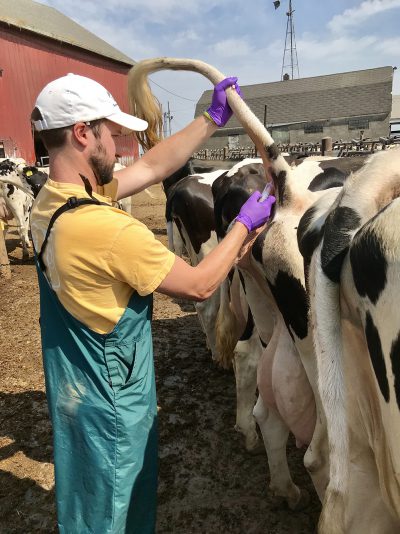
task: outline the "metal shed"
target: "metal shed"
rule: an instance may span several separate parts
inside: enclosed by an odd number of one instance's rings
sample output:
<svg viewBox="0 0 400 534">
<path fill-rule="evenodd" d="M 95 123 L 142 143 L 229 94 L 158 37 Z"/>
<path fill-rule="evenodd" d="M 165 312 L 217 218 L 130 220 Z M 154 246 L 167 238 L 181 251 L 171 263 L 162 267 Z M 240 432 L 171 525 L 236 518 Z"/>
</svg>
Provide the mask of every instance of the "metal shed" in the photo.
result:
<svg viewBox="0 0 400 534">
<path fill-rule="evenodd" d="M 124 111 L 128 111 L 127 88 L 127 73 L 135 62 L 130 58 L 55 9 L 30 0 L 0 0 L 0 157 L 21 157 L 32 164 L 45 155 L 44 146 L 34 137 L 30 123 L 30 115 L 36 98 L 41 89 L 50 81 L 71 72 L 89 77 L 104 85 L 110 92 Z M 123 163 L 128 163 L 138 157 L 138 144 L 133 136 L 122 136 L 116 140 L 117 152 Z"/>
</svg>

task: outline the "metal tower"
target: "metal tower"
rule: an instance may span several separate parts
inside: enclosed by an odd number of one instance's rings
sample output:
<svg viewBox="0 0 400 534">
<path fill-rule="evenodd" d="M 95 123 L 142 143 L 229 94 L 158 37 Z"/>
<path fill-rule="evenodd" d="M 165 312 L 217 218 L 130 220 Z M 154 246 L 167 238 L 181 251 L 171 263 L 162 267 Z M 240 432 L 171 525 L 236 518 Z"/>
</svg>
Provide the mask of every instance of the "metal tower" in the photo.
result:
<svg viewBox="0 0 400 534">
<path fill-rule="evenodd" d="M 292 0 L 289 0 L 289 9 L 286 13 L 287 17 L 287 21 L 285 41 L 285 46 L 283 56 L 281 76 L 281 80 L 299 78 L 299 70 L 294 27 L 293 14 L 295 10 L 292 7 Z M 281 1 L 274 1 L 275 10 L 280 6 Z"/>
</svg>

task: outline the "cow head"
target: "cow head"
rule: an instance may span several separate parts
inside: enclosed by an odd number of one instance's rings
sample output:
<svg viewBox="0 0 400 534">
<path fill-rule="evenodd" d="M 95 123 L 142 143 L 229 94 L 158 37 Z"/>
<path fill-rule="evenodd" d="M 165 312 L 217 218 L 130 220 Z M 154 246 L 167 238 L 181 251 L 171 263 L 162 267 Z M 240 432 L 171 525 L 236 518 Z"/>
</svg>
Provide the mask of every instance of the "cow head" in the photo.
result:
<svg viewBox="0 0 400 534">
<path fill-rule="evenodd" d="M 33 194 L 35 198 L 46 181 L 48 176 L 45 172 L 41 171 L 36 167 L 32 166 L 22 166 L 23 168 L 19 171 L 25 179 L 30 186 L 32 190 Z"/>
</svg>

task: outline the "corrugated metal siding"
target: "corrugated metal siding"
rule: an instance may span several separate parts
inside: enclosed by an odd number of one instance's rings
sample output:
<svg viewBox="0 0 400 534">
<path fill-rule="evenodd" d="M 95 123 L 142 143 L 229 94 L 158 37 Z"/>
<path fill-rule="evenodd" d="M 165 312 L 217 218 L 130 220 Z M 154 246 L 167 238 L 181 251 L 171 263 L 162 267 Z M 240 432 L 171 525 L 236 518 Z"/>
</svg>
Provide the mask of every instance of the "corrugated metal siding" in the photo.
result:
<svg viewBox="0 0 400 534">
<path fill-rule="evenodd" d="M 112 94 L 122 109 L 128 112 L 127 89 L 127 76 L 128 68 L 122 65 L 69 46 L 54 42 L 31 33 L 23 31 L 18 32 L 0 25 L 0 67 L 3 71 L 0 80 L 0 140 L 5 139 L 9 145 L 15 145 L 14 155 L 25 159 L 29 162 L 35 162 L 33 142 L 29 118 L 37 96 L 41 89 L 50 81 L 71 72 L 92 78 L 106 87 Z M 138 146 L 134 137 L 129 136 L 118 142 L 117 151 L 123 156 L 138 157 Z"/>
</svg>

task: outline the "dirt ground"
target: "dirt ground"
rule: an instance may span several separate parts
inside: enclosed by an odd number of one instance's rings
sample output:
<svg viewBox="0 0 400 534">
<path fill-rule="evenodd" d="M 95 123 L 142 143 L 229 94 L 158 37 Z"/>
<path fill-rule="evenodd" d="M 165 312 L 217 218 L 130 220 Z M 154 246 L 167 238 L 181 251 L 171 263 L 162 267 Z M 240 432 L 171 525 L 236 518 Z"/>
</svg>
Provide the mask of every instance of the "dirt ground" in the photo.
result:
<svg viewBox="0 0 400 534">
<path fill-rule="evenodd" d="M 205 339 L 191 303 L 155 295 L 153 330 L 160 424 L 158 534 L 245 534 L 305 534 L 314 533 L 320 506 L 309 478 L 302 464 L 303 451 L 296 450 L 291 439 L 288 448 L 289 464 L 295 482 L 309 491 L 311 498 L 309 506 L 301 512 L 292 512 L 268 495 L 268 468 L 265 452 L 254 457 L 245 451 L 242 436 L 234 431 L 235 415 L 235 389 L 233 373 L 216 367 L 205 344 Z M 7 243 L 12 269 L 12 281 L 0 282 L 0 534 L 56 533 L 55 519 L 51 429 L 48 418 L 41 361 L 38 315 L 38 291 L 33 261 L 21 262 L 21 249 L 13 233 L 8 233 Z M 163 194 L 159 186 L 151 188 L 154 199 L 143 193 L 137 196 L 133 205 L 134 215 L 148 225 L 160 240 L 166 243 Z"/>
</svg>

